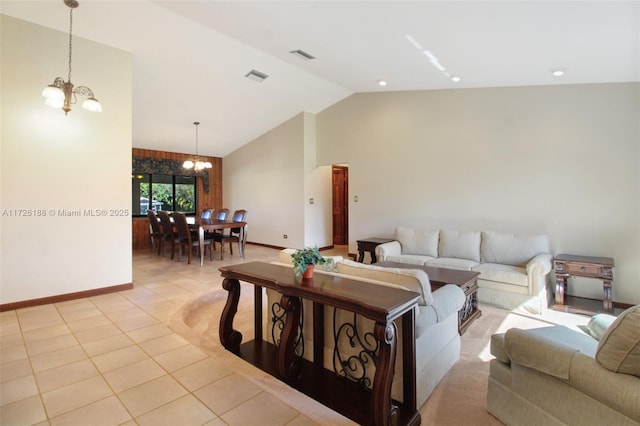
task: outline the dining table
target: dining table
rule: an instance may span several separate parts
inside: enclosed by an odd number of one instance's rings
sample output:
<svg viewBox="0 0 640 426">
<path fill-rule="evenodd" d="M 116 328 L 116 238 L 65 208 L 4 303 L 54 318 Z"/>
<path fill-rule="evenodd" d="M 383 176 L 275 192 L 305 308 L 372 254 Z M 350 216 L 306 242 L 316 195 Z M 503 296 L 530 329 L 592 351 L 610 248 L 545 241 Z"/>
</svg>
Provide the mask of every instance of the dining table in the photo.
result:
<svg viewBox="0 0 640 426">
<path fill-rule="evenodd" d="M 241 258 L 244 258 L 244 249 L 246 242 L 248 224 L 245 222 L 234 222 L 220 221 L 213 218 L 209 219 L 204 219 L 195 217 L 193 218 L 188 218 L 188 221 L 190 229 L 197 231 L 198 235 L 200 258 L 200 265 L 203 266 L 204 262 L 204 250 L 205 232 L 212 232 L 216 230 L 222 230 L 230 228 L 239 228 L 239 253 Z"/>
</svg>

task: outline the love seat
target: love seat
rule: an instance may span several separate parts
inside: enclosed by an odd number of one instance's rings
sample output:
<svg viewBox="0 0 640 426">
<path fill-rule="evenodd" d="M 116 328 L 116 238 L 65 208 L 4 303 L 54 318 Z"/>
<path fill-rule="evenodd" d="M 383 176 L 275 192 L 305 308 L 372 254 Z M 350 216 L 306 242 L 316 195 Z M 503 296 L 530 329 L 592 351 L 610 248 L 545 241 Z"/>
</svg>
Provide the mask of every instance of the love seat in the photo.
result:
<svg viewBox="0 0 640 426">
<path fill-rule="evenodd" d="M 640 304 L 625 311 L 608 327 L 599 341 L 590 335 L 562 326 L 555 326 L 529 330 L 511 329 L 505 333 L 493 335 L 491 341 L 491 353 L 496 357 L 490 361 L 490 373 L 488 381 L 487 406 L 488 411 L 506 425 L 565 425 L 596 426 L 605 425 L 628 426 L 640 424 Z"/>
<path fill-rule="evenodd" d="M 548 306 L 553 294 L 548 279 L 552 264 L 552 256 L 548 236 L 542 235 L 505 233 L 489 231 L 465 231 L 430 229 L 416 229 L 400 227 L 395 229 L 394 241 L 376 246 L 376 256 L 380 260 L 480 272 L 478 279 L 478 301 L 487 304 L 507 309 L 521 309 L 531 313 L 539 313 Z"/>
<path fill-rule="evenodd" d="M 344 276 L 358 280 L 418 292 L 421 296 L 415 309 L 416 391 L 417 407 L 421 406 L 444 376 L 460 357 L 460 337 L 458 333 L 458 312 L 466 301 L 463 291 L 456 285 L 446 285 L 432 292 L 428 275 L 421 270 L 386 268 L 354 262 L 338 256 L 330 258 L 334 261 L 328 271 L 316 266 L 315 274 L 326 274 Z M 372 332 L 374 323 L 370 320 L 336 308 L 335 312 L 325 312 L 325 322 L 324 367 L 344 377 L 364 383 L 372 383 L 375 372 L 374 354 L 370 353 L 368 332 Z M 276 291 L 267 289 L 268 319 L 263 335 L 268 341 L 277 345 L 279 340 L 279 327 L 282 323 L 279 305 L 282 296 Z M 312 327 L 312 305 L 303 299 L 302 341 L 297 348 L 298 354 L 311 361 L 313 350 Z M 398 343 L 394 379 L 392 385 L 392 399 L 403 402 L 402 359 L 402 345 Z M 296 250 L 284 248 L 279 255 L 279 263 L 291 266 L 291 254 Z M 402 322 L 397 319 L 398 341 L 402 341 Z"/>
</svg>

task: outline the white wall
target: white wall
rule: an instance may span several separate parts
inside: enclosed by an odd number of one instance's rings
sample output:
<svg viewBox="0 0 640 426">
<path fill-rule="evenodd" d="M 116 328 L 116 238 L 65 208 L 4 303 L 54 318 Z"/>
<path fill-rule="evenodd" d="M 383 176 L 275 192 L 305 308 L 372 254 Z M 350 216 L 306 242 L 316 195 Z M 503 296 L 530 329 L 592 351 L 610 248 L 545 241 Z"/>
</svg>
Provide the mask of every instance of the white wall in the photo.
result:
<svg viewBox="0 0 640 426">
<path fill-rule="evenodd" d="M 323 247 L 333 245 L 332 212 L 332 189 L 331 184 L 332 174 L 331 165 L 317 167 L 316 149 L 316 115 L 306 112 L 304 116 L 304 152 L 305 198 L 304 245 Z"/>
<path fill-rule="evenodd" d="M 301 113 L 247 145 L 235 151 L 223 159 L 223 205 L 232 211 L 236 209 L 247 209 L 248 230 L 247 239 L 252 242 L 288 247 L 302 247 L 304 243 L 305 192 L 304 163 L 304 114 Z M 288 239 L 282 238 L 286 234 Z"/>
<path fill-rule="evenodd" d="M 225 206 L 231 210 L 243 208 L 248 211 L 247 221 L 249 225 L 248 241 L 281 247 L 327 246 L 332 244 L 331 203 L 331 166 L 316 167 L 315 114 L 303 112 L 223 159 L 223 198 Z"/>
<path fill-rule="evenodd" d="M 356 252 L 355 240 L 369 236 L 392 236 L 396 226 L 533 233 L 545 233 L 551 238 L 553 254 L 566 253 L 615 258 L 613 293 L 615 302 L 640 303 L 640 113 L 640 85 L 633 83 L 355 94 L 313 117 L 303 113 L 224 159 L 224 200 L 242 199 L 243 203 L 226 203 L 235 207 L 242 204 L 268 216 L 252 215 L 249 241 L 280 246 L 331 245 L 331 221 L 330 164 L 349 162 L 350 187 L 349 226 L 350 252 Z M 569 282 L 569 293 L 594 298 L 601 298 L 602 286 L 598 280 L 576 279 Z M 314 128 L 317 149 L 314 169 L 312 147 L 315 141 L 307 133 Z M 288 232 L 289 240 L 281 239 Z"/>
<path fill-rule="evenodd" d="M 125 52 L 75 37 L 73 41 L 73 84 L 90 86 L 105 112 L 91 113 L 80 108 L 84 98 L 80 98 L 67 117 L 62 110 L 46 107 L 41 96 L 42 89 L 58 76 L 67 79 L 68 35 L 6 16 L 1 14 L 2 103 L 1 108 L 1 192 L 0 199 L 1 267 L 0 300 L 2 304 L 125 284 L 132 282 L 131 216 L 110 216 L 117 210 L 130 210 L 131 137 L 132 131 L 131 88 L 131 57 Z M 106 210 L 107 216 L 87 216 L 84 209 Z M 61 216 L 61 210 L 80 211 L 80 217 Z M 37 209 L 42 216 L 23 216 L 31 209 Z"/>
<path fill-rule="evenodd" d="M 355 252 L 355 241 L 361 237 L 393 235 L 395 226 L 544 233 L 551 237 L 553 252 L 613 257 L 615 261 L 613 295 L 615 301 L 640 304 L 640 94 L 640 84 L 601 84 L 589 85 L 479 89 L 356 94 L 317 114 L 318 165 L 349 162 L 350 192 L 349 221 L 351 252 Z M 573 293 L 596 298 L 601 296 L 601 283 L 585 279 L 586 284 Z"/>
</svg>

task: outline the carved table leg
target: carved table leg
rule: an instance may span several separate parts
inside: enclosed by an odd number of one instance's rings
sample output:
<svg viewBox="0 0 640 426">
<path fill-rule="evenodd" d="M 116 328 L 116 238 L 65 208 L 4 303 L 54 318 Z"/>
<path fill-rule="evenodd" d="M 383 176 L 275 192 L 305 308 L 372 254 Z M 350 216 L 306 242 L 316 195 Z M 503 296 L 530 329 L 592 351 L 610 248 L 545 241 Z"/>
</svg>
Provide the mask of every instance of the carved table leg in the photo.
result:
<svg viewBox="0 0 640 426">
<path fill-rule="evenodd" d="M 281 334 L 281 342 L 278 351 L 278 370 L 280 375 L 288 382 L 292 383 L 296 382 L 299 377 L 300 369 L 299 357 L 295 353 L 296 338 L 300 323 L 301 307 L 301 300 L 297 297 L 283 295 L 280 303 L 286 312 L 286 318 L 284 328 Z"/>
<path fill-rule="evenodd" d="M 556 278 L 556 284 L 555 303 L 561 305 L 565 304 L 565 295 L 567 284 L 567 276 L 557 275 Z"/>
<path fill-rule="evenodd" d="M 219 328 L 219 333 L 221 344 L 228 350 L 234 352 L 238 352 L 242 339 L 242 334 L 238 331 L 233 329 L 233 321 L 236 313 L 240 296 L 240 282 L 237 280 L 228 278 L 223 280 L 222 287 L 228 291 L 228 298 L 222 313 Z"/>
<path fill-rule="evenodd" d="M 387 324 L 376 323 L 374 327 L 374 336 L 379 343 L 379 358 L 376 368 L 372 393 L 372 401 L 373 419 L 375 425 L 393 425 L 397 424 L 398 418 L 398 407 L 392 404 L 391 399 L 391 387 L 394 373 L 397 343 L 397 332 L 395 322 L 391 322 Z"/>
<path fill-rule="evenodd" d="M 604 280 L 603 283 L 603 300 L 604 310 L 607 312 L 613 312 L 612 295 L 612 284 L 610 280 Z"/>
</svg>

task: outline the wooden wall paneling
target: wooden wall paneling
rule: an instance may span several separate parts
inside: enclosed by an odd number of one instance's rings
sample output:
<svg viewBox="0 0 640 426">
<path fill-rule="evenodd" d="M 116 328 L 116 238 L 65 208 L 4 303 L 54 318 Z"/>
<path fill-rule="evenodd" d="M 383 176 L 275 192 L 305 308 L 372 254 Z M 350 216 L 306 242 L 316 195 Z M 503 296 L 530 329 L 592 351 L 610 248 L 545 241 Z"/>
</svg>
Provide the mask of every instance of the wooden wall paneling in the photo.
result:
<svg viewBox="0 0 640 426">
<path fill-rule="evenodd" d="M 147 218 L 134 217 L 132 225 L 133 241 L 132 239 L 133 249 L 151 249 L 151 244 L 149 232 L 149 223 Z"/>
<path fill-rule="evenodd" d="M 222 158 L 218 157 L 199 156 L 211 162 L 213 167 L 209 171 L 209 192 L 205 194 L 203 186 L 202 179 L 197 179 L 196 185 L 197 197 L 197 202 L 196 211 L 200 214 L 204 209 L 211 208 L 218 209 L 222 208 Z M 144 218 L 132 218 L 133 223 L 132 226 L 133 237 L 132 239 L 133 249 L 150 249 L 150 242 L 149 233 L 148 220 L 145 216 Z M 132 156 L 139 157 L 167 159 L 183 161 L 188 159 L 193 158 L 193 154 L 187 154 L 153 150 L 136 148 L 132 148 Z"/>
</svg>

